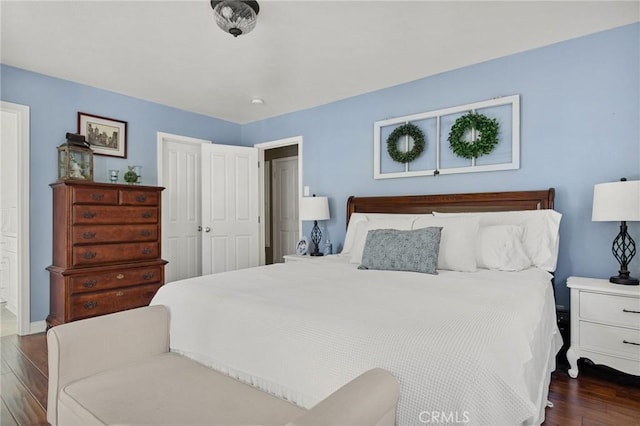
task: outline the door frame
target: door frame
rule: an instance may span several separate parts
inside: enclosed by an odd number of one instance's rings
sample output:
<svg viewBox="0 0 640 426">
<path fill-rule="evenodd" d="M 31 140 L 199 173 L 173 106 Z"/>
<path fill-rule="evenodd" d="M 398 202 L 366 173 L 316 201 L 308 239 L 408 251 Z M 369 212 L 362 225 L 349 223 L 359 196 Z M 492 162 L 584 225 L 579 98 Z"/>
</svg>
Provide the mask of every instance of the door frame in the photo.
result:
<svg viewBox="0 0 640 426">
<path fill-rule="evenodd" d="M 298 149 L 298 197 L 301 198 L 303 194 L 303 183 L 302 179 L 303 173 L 303 136 L 293 137 L 255 144 L 254 147 L 258 149 L 258 157 L 260 166 L 259 175 L 259 213 L 261 218 L 259 234 L 260 252 L 260 265 L 265 265 L 265 216 L 264 201 L 265 197 L 264 170 L 264 153 L 266 150 L 293 145 L 297 145 Z M 298 220 L 299 238 L 302 236 L 302 221 Z"/>
<path fill-rule="evenodd" d="M 17 162 L 18 166 L 17 211 L 17 229 L 18 233 L 17 244 L 17 272 L 20 284 L 17 288 L 17 301 L 19 311 L 17 317 L 17 332 L 20 336 L 43 331 L 38 323 L 31 324 L 30 313 L 30 229 L 30 106 L 1 101 L 1 111 L 16 114 L 18 122 L 18 133 Z"/>
<path fill-rule="evenodd" d="M 302 198 L 303 192 L 303 136 L 296 136 L 272 141 L 254 144 L 254 147 L 258 149 L 258 157 L 260 166 L 259 177 L 259 209 L 260 219 L 259 236 L 260 252 L 259 265 L 265 265 L 265 255 L 264 251 L 265 243 L 265 224 L 264 220 L 265 216 L 264 203 L 264 151 L 270 149 L 293 145 L 297 145 L 298 149 L 298 196 Z M 157 132 L 157 167 L 158 185 L 162 186 L 163 167 L 162 160 L 162 146 L 164 138 L 169 138 L 181 140 L 187 143 L 215 143 L 212 141 L 195 138 L 162 132 Z M 299 236 L 302 236 L 302 221 L 299 220 Z"/>
</svg>

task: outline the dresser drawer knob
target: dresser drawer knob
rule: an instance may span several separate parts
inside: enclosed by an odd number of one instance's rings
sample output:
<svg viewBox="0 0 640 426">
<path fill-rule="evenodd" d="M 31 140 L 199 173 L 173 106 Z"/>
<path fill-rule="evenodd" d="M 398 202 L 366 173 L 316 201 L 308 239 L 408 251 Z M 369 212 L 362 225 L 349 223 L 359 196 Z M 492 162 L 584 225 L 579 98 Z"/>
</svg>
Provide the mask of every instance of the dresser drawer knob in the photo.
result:
<svg viewBox="0 0 640 426">
<path fill-rule="evenodd" d="M 143 277 L 144 280 L 148 280 L 152 278 L 153 278 L 154 274 L 153 272 L 148 272 L 144 274 Z"/>
<path fill-rule="evenodd" d="M 93 193 L 95 194 L 91 194 L 91 198 L 94 200 L 99 201 L 104 199 L 104 194 L 97 194 Z"/>
<path fill-rule="evenodd" d="M 121 297 L 124 296 L 124 292 L 122 291 L 118 291 L 116 294 L 117 297 Z"/>
<path fill-rule="evenodd" d="M 638 346 L 640 346 L 640 343 L 633 342 L 625 340 L 623 340 L 623 343 L 626 344 Z"/>
<path fill-rule="evenodd" d="M 151 254 L 153 253 L 153 249 L 149 247 L 145 247 L 144 249 L 143 247 L 142 253 L 146 255 Z"/>
<path fill-rule="evenodd" d="M 85 288 L 92 288 L 96 286 L 97 282 L 97 280 L 93 279 L 95 280 L 88 280 L 82 283 Z"/>
<path fill-rule="evenodd" d="M 96 216 L 96 212 L 86 211 L 81 215 L 85 218 L 88 219 L 94 218 Z"/>
<path fill-rule="evenodd" d="M 84 302 L 83 307 L 86 309 L 93 309 L 97 306 L 97 302 L 95 301 Z"/>
<path fill-rule="evenodd" d="M 145 202 L 146 200 L 147 199 L 145 195 L 137 195 L 135 198 L 136 201 L 139 202 Z"/>
<path fill-rule="evenodd" d="M 625 309 L 621 310 L 625 313 L 633 313 L 640 314 L 640 311 L 631 310 Z"/>
<path fill-rule="evenodd" d="M 142 218 L 150 218 L 154 215 L 152 214 L 154 213 L 150 212 L 147 211 L 142 213 Z"/>
<path fill-rule="evenodd" d="M 82 256 L 83 256 L 84 259 L 92 259 L 96 257 L 97 255 L 97 253 L 96 252 L 86 251 L 88 252 L 84 252 Z"/>
<path fill-rule="evenodd" d="M 88 231 L 83 233 L 82 236 L 83 239 L 93 239 L 96 235 L 96 233 L 94 232 Z"/>
<path fill-rule="evenodd" d="M 146 230 L 142 230 L 140 233 L 142 236 L 147 237 L 151 235 L 152 233 L 152 231 L 148 230 L 144 229 Z"/>
<path fill-rule="evenodd" d="M 116 277 L 116 279 L 121 280 L 125 277 L 124 275 L 120 273 L 120 275 L 119 273 Z"/>
</svg>

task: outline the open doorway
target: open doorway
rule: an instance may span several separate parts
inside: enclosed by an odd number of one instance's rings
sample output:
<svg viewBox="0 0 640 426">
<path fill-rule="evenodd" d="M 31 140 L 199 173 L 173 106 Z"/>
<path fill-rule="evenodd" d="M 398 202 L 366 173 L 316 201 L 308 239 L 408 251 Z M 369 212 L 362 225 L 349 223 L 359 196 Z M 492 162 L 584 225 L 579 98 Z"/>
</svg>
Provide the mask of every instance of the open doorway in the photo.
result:
<svg viewBox="0 0 640 426">
<path fill-rule="evenodd" d="M 262 165 L 262 201 L 264 224 L 264 264 L 280 263 L 284 261 L 283 256 L 295 253 L 295 248 L 301 233 L 301 224 L 298 213 L 299 200 L 302 193 L 302 137 L 298 137 L 254 145 L 259 148 Z"/>
<path fill-rule="evenodd" d="M 29 306 L 30 287 L 29 276 L 29 149 L 30 142 L 29 133 L 29 107 L 2 101 L 1 103 L 0 172 L 0 335 L 18 334 L 23 335 L 42 330 L 31 330 Z"/>
</svg>

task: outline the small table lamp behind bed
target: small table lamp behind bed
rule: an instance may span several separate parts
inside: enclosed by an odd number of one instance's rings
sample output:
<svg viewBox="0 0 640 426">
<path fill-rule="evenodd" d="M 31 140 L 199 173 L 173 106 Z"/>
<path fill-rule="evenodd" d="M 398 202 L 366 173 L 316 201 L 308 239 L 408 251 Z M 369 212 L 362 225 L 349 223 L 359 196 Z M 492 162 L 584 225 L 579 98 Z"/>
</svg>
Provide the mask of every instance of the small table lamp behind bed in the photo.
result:
<svg viewBox="0 0 640 426">
<path fill-rule="evenodd" d="M 322 256 L 323 254 L 319 249 L 319 244 L 322 239 L 322 235 L 318 223 L 319 220 L 330 220 L 328 197 L 316 197 L 315 194 L 311 197 L 303 197 L 300 202 L 300 220 L 307 221 L 314 220 L 314 225 L 311 232 L 311 240 L 313 244 L 313 247 L 309 254 L 312 256 Z"/>
</svg>

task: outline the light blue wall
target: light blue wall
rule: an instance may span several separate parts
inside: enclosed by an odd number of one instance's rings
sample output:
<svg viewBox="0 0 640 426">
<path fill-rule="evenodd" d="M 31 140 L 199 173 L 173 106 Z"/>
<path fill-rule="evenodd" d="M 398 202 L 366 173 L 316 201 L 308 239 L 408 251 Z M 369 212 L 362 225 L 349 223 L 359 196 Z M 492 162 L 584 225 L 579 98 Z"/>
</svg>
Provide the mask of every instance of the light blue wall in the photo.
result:
<svg viewBox="0 0 640 426">
<path fill-rule="evenodd" d="M 606 277 L 617 273 L 618 264 L 610 253 L 611 244 L 618 230 L 617 223 L 594 223 L 590 221 L 593 187 L 595 183 L 618 180 L 622 176 L 640 180 L 640 24 L 635 24 L 464 68 L 322 106 L 242 126 L 242 143 L 247 145 L 299 135 L 303 136 L 304 161 L 303 180 L 313 193 L 330 196 L 332 219 L 327 222 L 327 231 L 334 244 L 344 239 L 346 198 L 351 195 L 428 194 L 556 188 L 556 209 L 563 214 L 559 263 L 556 273 L 558 303 L 568 306 L 569 294 L 564 282 L 569 275 Z M 520 170 L 380 180 L 373 180 L 373 121 L 443 108 L 512 94 L 521 94 L 521 166 Z M 630 233 L 640 243 L 640 223 L 630 223 Z M 630 264 L 633 275 L 640 276 L 640 255 Z"/>
<path fill-rule="evenodd" d="M 49 184 L 57 180 L 56 159 L 56 147 L 65 141 L 66 132 L 77 132 L 77 111 L 128 121 L 128 136 L 127 159 L 98 156 L 94 157 L 95 180 L 106 181 L 107 169 L 119 169 L 123 173 L 129 164 L 143 165 L 142 184 L 157 184 L 157 167 L 156 143 L 158 131 L 211 140 L 221 143 L 232 144 L 239 142 L 241 129 L 239 125 L 225 121 L 161 105 L 7 66 L 0 65 L 0 94 L 2 100 L 30 106 L 31 160 L 30 188 L 31 276 L 31 321 L 41 321 L 49 314 L 49 276 L 45 269 L 52 262 L 52 193 Z"/>
</svg>

